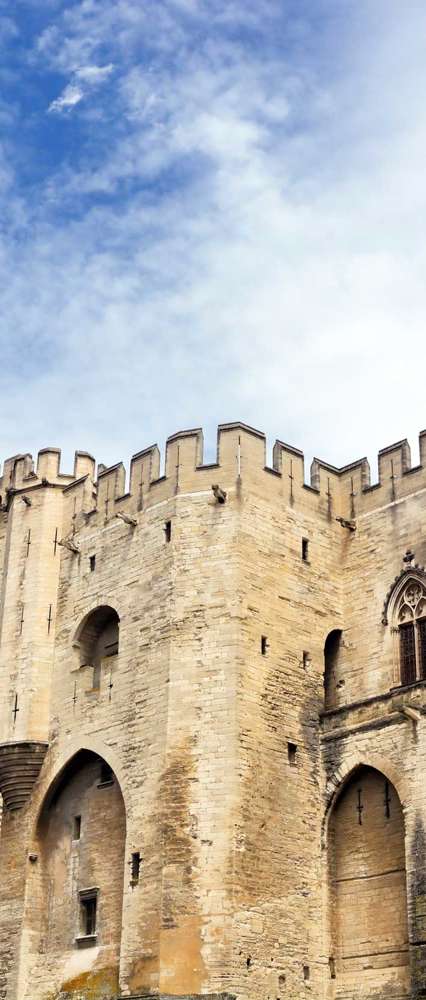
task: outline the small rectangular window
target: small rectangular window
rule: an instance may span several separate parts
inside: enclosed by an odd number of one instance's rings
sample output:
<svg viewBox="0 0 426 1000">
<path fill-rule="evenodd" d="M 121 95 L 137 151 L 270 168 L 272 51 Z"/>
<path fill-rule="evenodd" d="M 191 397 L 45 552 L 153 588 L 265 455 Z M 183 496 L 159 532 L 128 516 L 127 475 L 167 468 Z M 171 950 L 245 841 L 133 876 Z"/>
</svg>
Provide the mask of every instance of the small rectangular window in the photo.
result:
<svg viewBox="0 0 426 1000">
<path fill-rule="evenodd" d="M 311 662 L 311 660 L 310 653 L 307 651 L 303 651 L 303 668 L 306 669 L 308 668 Z"/>
<path fill-rule="evenodd" d="M 172 527 L 171 520 L 167 520 L 164 526 L 165 540 L 168 544 L 171 540 L 172 531 Z"/>
<path fill-rule="evenodd" d="M 133 852 L 131 859 L 131 882 L 134 886 L 134 884 L 138 883 L 140 874 L 140 867 L 141 861 L 140 852 Z"/>
<path fill-rule="evenodd" d="M 98 892 L 96 888 L 93 890 L 86 890 L 80 893 L 80 934 L 84 937 L 92 937 L 96 935 L 97 915 L 97 898 Z"/>
<path fill-rule="evenodd" d="M 308 965 L 304 965 L 303 968 L 303 977 L 305 981 L 309 980 L 310 978 L 310 969 Z"/>
<path fill-rule="evenodd" d="M 409 685 L 416 682 L 416 665 L 415 642 L 414 623 L 406 623 L 401 625 L 399 630 L 400 638 L 401 679 L 401 686 Z"/>
<path fill-rule="evenodd" d="M 306 562 L 310 561 L 309 560 L 309 540 L 306 538 L 302 538 L 302 560 Z"/>
<path fill-rule="evenodd" d="M 100 779 L 98 787 L 108 786 L 113 784 L 114 779 L 114 775 L 112 769 L 106 762 L 102 762 L 101 766 Z"/>
<path fill-rule="evenodd" d="M 269 647 L 267 636 L 262 635 L 261 638 L 261 653 L 262 655 L 266 655 Z"/>
<path fill-rule="evenodd" d="M 294 742 L 287 742 L 288 757 L 288 761 L 291 766 L 296 766 L 297 746 Z"/>
<path fill-rule="evenodd" d="M 73 839 L 75 840 L 79 840 L 81 836 L 81 817 L 82 816 L 78 815 L 74 817 L 73 824 Z"/>
<path fill-rule="evenodd" d="M 90 569 L 91 573 L 95 571 L 96 563 L 96 555 L 91 555 L 89 559 Z"/>
</svg>

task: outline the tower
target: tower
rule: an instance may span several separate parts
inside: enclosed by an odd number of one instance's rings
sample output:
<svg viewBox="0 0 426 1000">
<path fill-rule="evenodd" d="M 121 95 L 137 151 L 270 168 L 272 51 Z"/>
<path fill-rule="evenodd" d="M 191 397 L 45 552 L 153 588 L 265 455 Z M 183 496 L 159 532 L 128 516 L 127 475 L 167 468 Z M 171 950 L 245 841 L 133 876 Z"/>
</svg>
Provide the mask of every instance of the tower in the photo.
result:
<svg viewBox="0 0 426 1000">
<path fill-rule="evenodd" d="M 237 422 L 219 427 L 217 463 L 204 465 L 201 430 L 183 431 L 167 440 L 164 476 L 156 445 L 133 457 L 127 489 L 124 466 L 100 467 L 94 483 L 94 460 L 77 452 L 73 475 L 63 475 L 55 448 L 40 452 L 35 473 L 30 455 L 7 460 L 2 470 L 0 548 L 2 552 L 0 787 L 4 805 L 0 846 L 0 997 L 4 1000 L 110 1000 L 146 997 L 236 996 L 242 1000 L 321 998 L 325 1000 L 420 997 L 424 988 L 424 698 L 426 665 L 426 571 L 424 434 L 420 439 L 421 465 L 411 470 L 408 444 L 403 441 L 379 454 L 379 483 L 371 486 L 366 459 L 340 469 L 314 459 L 310 484 L 305 483 L 303 453 L 277 440 L 271 469 L 266 464 L 264 434 Z"/>
</svg>

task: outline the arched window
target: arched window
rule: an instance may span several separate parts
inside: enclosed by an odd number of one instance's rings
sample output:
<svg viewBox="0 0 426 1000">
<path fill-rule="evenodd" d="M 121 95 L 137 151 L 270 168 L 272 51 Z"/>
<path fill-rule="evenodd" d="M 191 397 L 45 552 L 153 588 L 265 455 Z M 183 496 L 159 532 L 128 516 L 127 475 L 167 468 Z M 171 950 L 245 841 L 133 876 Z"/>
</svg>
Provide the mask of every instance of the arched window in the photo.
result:
<svg viewBox="0 0 426 1000">
<path fill-rule="evenodd" d="M 410 577 L 406 581 L 395 602 L 394 615 L 394 627 L 398 630 L 399 638 L 400 673 L 400 685 L 408 685 L 426 678 L 426 588 L 422 581 L 415 577 Z"/>
<path fill-rule="evenodd" d="M 75 638 L 74 645 L 78 651 L 80 667 L 89 666 L 93 667 L 93 688 L 99 688 L 103 661 L 118 654 L 119 644 L 119 617 L 116 611 L 110 606 L 104 605 L 98 607 L 87 616 L 79 627 Z"/>
<path fill-rule="evenodd" d="M 342 686 L 343 680 L 338 678 L 339 653 L 341 648 L 342 632 L 340 629 L 334 629 L 328 635 L 325 642 L 324 651 L 324 701 L 326 710 L 336 707 L 337 703 L 337 690 L 338 686 Z"/>
</svg>

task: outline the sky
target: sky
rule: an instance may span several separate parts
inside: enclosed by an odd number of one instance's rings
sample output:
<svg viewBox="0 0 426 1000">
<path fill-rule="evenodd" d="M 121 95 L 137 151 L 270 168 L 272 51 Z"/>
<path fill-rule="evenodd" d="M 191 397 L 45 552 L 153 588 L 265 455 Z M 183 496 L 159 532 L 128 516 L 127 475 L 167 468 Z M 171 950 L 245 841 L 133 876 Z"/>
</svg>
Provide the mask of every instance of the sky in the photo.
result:
<svg viewBox="0 0 426 1000">
<path fill-rule="evenodd" d="M 339 466 L 367 454 L 374 469 L 376 450 L 404 437 L 411 441 L 413 465 L 418 459 L 417 434 L 426 424 L 424 377 L 426 313 L 426 4 L 406 0 L 75 0 L 0 0 L 0 458 L 53 445 L 63 449 L 63 471 L 70 471 L 75 448 L 91 451 L 98 460 L 110 465 L 157 441 L 163 452 L 166 436 L 186 428 L 203 426 L 207 461 L 214 459 L 217 423 L 240 420 L 266 432 L 270 450 L 276 437 Z"/>
</svg>

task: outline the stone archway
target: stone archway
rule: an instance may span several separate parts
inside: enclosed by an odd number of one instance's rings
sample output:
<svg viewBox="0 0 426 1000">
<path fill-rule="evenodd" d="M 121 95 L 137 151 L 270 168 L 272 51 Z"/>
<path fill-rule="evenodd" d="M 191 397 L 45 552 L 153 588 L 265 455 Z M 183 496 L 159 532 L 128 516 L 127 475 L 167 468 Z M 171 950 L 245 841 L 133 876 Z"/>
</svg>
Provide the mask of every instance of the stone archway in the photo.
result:
<svg viewBox="0 0 426 1000">
<path fill-rule="evenodd" d="M 92 751 L 79 750 L 61 771 L 48 791 L 39 815 L 34 853 L 30 858 L 30 867 L 25 932 L 28 948 L 25 1000 L 44 1000 L 45 996 L 79 997 L 86 994 L 95 1000 L 117 996 L 120 953 L 126 829 L 124 802 L 116 776 L 104 759 Z"/>
<path fill-rule="evenodd" d="M 333 996 L 347 1000 L 380 996 L 410 997 L 405 854 L 405 831 L 401 803 L 393 784 L 380 772 L 371 767 L 360 766 L 352 774 L 335 800 L 328 827 L 328 851 L 330 907 L 330 974 L 333 981 Z M 388 994 L 381 991 L 390 989 L 396 991 Z"/>
</svg>

